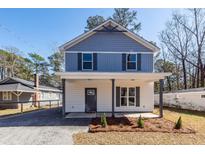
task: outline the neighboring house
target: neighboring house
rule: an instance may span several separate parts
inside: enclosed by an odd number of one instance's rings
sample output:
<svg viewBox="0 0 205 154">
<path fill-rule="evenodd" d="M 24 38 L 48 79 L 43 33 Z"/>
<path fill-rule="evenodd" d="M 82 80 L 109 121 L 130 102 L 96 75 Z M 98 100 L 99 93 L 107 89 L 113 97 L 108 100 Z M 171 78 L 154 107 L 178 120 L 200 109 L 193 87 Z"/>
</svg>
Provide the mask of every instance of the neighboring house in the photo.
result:
<svg viewBox="0 0 205 154">
<path fill-rule="evenodd" d="M 0 82 L 0 107 L 15 108 L 19 107 L 18 106 L 18 105 L 11 102 L 22 102 L 38 100 L 54 100 L 61 99 L 61 90 L 52 87 L 44 86 L 38 84 L 38 79 L 35 80 L 35 82 L 29 81 L 14 77 L 8 77 Z M 36 100 L 36 94 L 38 94 L 38 98 Z M 8 103 L 12 103 L 10 104 L 4 104 L 5 102 Z"/>
<path fill-rule="evenodd" d="M 63 109 L 64 113 L 77 112 L 112 112 L 112 116 L 116 112 L 152 112 L 154 107 L 154 81 L 162 81 L 164 77 L 170 75 L 170 73 L 153 73 L 153 55 L 160 50 L 156 45 L 133 33 L 110 19 L 109 19 L 92 30 L 85 33 L 66 43 L 59 48 L 65 54 L 65 72 L 57 72 L 56 74 L 61 76 L 63 83 L 63 105 Z"/>
</svg>

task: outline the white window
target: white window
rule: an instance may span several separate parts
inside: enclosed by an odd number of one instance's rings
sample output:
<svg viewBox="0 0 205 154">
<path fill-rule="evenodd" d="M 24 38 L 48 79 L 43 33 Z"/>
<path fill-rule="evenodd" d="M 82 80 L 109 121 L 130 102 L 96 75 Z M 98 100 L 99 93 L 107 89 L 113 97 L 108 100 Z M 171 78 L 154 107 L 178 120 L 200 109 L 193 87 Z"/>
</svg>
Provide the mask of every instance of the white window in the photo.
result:
<svg viewBox="0 0 205 154">
<path fill-rule="evenodd" d="M 120 106 L 135 106 L 136 102 L 136 96 L 135 98 L 136 94 L 135 96 L 136 92 L 136 89 L 133 87 L 121 87 L 120 94 Z"/>
<path fill-rule="evenodd" d="M 126 66 L 127 70 L 136 70 L 137 66 L 137 61 L 136 63 L 137 59 L 137 55 L 135 54 L 127 54 L 126 61 Z"/>
<path fill-rule="evenodd" d="M 83 70 L 92 70 L 93 68 L 93 54 L 91 53 L 83 53 L 82 56 L 82 66 Z"/>
<path fill-rule="evenodd" d="M 3 94 L 3 100 L 12 100 L 12 93 L 10 92 L 5 92 L 1 93 Z"/>
</svg>

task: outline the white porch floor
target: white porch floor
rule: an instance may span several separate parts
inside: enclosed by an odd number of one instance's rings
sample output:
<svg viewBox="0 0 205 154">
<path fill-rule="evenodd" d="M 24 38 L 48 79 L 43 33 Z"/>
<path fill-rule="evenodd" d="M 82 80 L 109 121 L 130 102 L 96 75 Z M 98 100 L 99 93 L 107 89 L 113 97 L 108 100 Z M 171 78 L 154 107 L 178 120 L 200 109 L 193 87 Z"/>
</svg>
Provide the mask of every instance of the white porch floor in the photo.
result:
<svg viewBox="0 0 205 154">
<path fill-rule="evenodd" d="M 115 117 L 136 117 L 136 118 L 140 116 L 140 115 L 144 118 L 156 118 L 160 116 L 152 113 L 115 113 Z M 85 113 L 79 112 L 81 113 L 75 112 L 71 113 L 70 113 L 65 116 L 65 118 L 92 118 L 99 117 L 104 113 Z M 112 115 L 112 113 L 105 113 L 107 117 L 111 117 Z"/>
</svg>

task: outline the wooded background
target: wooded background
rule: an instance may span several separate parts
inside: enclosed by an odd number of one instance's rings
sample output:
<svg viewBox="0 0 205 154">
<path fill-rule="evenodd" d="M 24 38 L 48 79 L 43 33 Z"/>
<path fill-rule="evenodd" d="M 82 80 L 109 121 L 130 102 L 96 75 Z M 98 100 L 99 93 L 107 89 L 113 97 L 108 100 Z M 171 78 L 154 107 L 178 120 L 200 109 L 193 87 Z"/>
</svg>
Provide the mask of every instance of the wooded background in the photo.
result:
<svg viewBox="0 0 205 154">
<path fill-rule="evenodd" d="M 197 88 L 205 86 L 205 58 L 204 54 L 205 48 L 205 9 L 198 9 L 182 9 L 173 11 L 172 15 L 167 22 L 164 30 L 161 31 L 159 36 L 160 44 L 157 45 L 161 48 L 161 52 L 155 55 L 154 64 L 155 68 L 155 72 L 171 72 L 172 76 L 167 77 L 165 81 L 164 88 L 165 91 L 173 91 L 181 89 Z M 46 85 L 60 87 L 61 82 L 59 77 L 55 76 L 54 72 L 63 71 L 63 54 L 57 50 L 53 52 L 53 54 L 45 58 L 36 53 L 29 53 L 27 58 L 22 56 L 20 50 L 14 47 L 6 47 L 0 51 L 0 80 L 5 78 L 8 76 L 14 76 L 28 80 L 33 80 L 33 74 L 37 72 L 40 76 L 40 83 Z M 137 11 L 124 8 L 124 9 L 117 8 L 119 9 L 114 9 L 113 15 L 109 17 L 116 21 L 118 23 L 136 33 L 137 33 L 143 28 L 143 24 L 137 20 Z M 84 30 L 85 32 L 94 28 L 106 20 L 103 16 L 97 15 L 95 16 L 90 16 L 87 20 L 87 25 Z M 158 91 L 159 87 L 159 83 L 155 82 L 155 91 Z"/>
</svg>

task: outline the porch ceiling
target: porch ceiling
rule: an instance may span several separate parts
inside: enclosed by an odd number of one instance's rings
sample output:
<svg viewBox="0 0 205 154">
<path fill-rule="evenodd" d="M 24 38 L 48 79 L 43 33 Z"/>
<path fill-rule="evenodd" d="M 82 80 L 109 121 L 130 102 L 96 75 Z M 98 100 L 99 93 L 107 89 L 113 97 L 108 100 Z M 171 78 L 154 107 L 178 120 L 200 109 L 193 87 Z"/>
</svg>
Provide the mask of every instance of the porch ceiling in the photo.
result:
<svg viewBox="0 0 205 154">
<path fill-rule="evenodd" d="M 151 72 L 153 73 L 148 73 L 130 72 L 123 73 L 121 72 L 57 72 L 56 75 L 58 75 L 63 79 L 117 79 L 132 80 L 149 81 L 157 81 L 171 75 L 171 73 L 157 73 Z"/>
</svg>

